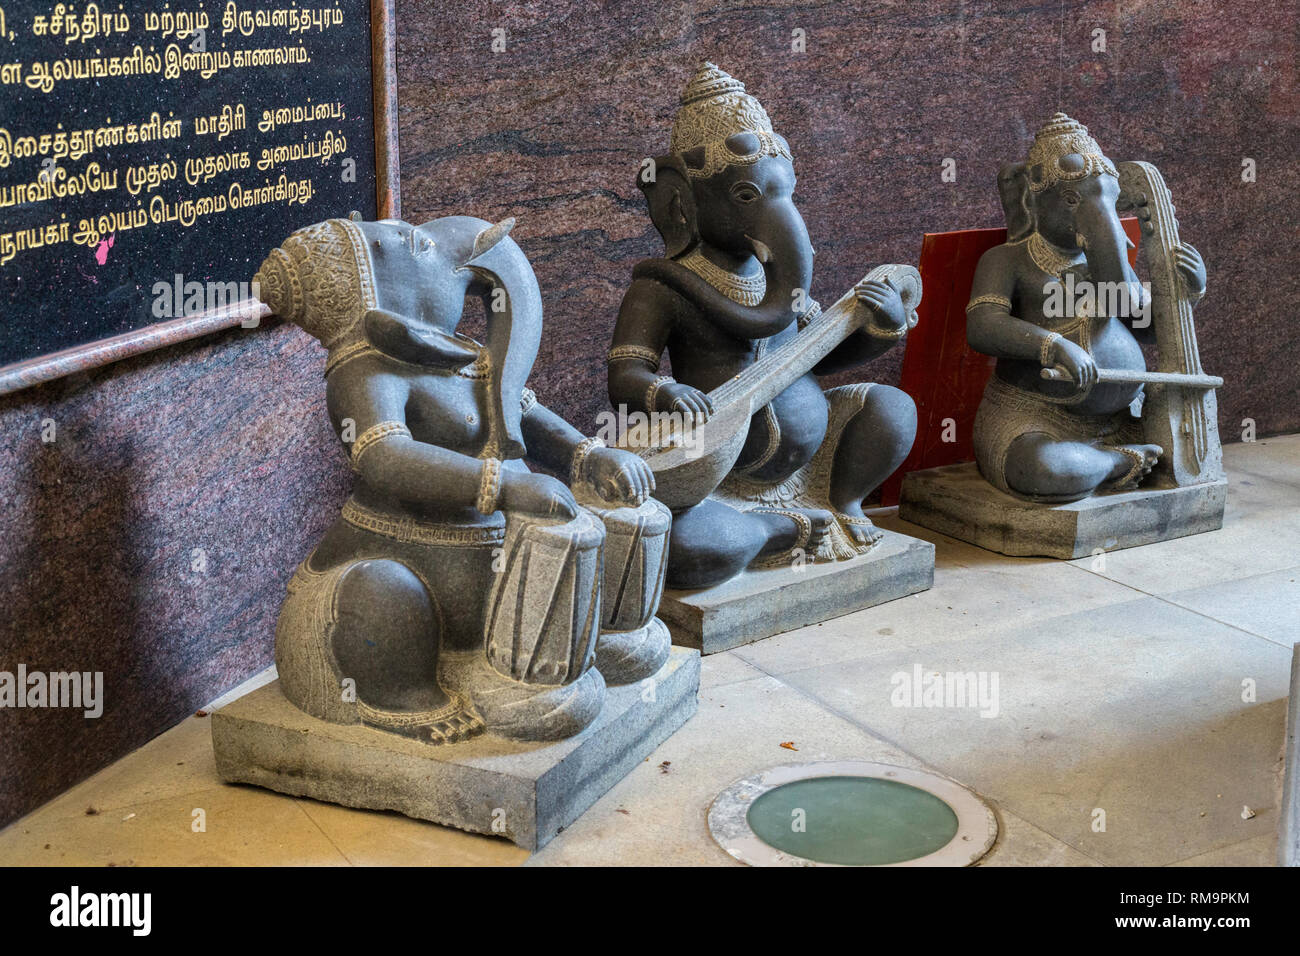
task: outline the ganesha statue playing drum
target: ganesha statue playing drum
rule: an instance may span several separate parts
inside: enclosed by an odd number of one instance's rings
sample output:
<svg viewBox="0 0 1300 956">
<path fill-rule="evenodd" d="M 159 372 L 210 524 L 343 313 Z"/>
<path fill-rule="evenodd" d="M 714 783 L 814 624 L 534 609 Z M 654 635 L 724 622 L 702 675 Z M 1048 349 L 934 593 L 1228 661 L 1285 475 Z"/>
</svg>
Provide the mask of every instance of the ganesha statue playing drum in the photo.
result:
<svg viewBox="0 0 1300 956">
<path fill-rule="evenodd" d="M 671 514 L 653 498 L 654 476 L 638 456 L 584 436 L 541 403 L 526 385 L 542 332 L 541 296 L 531 266 L 503 224 L 457 215 L 416 226 L 396 220 L 331 219 L 299 230 L 269 255 L 255 279 L 272 312 L 304 328 L 328 350 L 324 382 L 329 416 L 356 478 L 340 515 L 292 577 L 276 631 L 276 658 L 282 692 L 295 707 L 326 722 L 363 725 L 433 744 L 454 743 L 484 731 L 515 740 L 557 740 L 581 732 L 600 712 L 607 687 L 653 676 L 669 657 L 669 634 L 654 616 L 662 589 Z M 485 345 L 457 332 L 467 295 L 483 297 L 487 319 Z M 529 461 L 569 478 L 567 482 L 529 469 Z"/>
</svg>

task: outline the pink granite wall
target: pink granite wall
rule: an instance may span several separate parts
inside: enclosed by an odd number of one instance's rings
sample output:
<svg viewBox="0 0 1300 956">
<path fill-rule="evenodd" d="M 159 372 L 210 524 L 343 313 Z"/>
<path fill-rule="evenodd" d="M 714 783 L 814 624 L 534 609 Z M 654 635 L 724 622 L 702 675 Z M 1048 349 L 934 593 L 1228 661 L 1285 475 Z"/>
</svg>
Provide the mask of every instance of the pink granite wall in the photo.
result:
<svg viewBox="0 0 1300 956">
<path fill-rule="evenodd" d="M 662 251 L 633 180 L 641 158 L 665 152 L 679 92 L 700 59 L 712 59 L 756 93 L 795 151 L 799 200 L 819 255 L 813 293 L 831 302 L 877 262 L 916 262 L 922 232 L 1003 225 L 994 182 L 999 163 L 1024 157 L 1033 132 L 1058 107 L 1088 125 L 1112 158 L 1151 160 L 1164 172 L 1178 207 L 1183 235 L 1203 252 L 1210 278 L 1209 296 L 1196 311 L 1204 366 L 1228 379 L 1219 399 L 1225 441 L 1240 437 L 1242 418 L 1253 418 L 1260 434 L 1300 429 L 1300 396 L 1289 352 L 1297 337 L 1283 307 L 1300 293 L 1295 258 L 1300 129 L 1300 5 L 1156 0 L 1141 2 L 961 2 L 950 0 L 833 3 L 672 0 L 573 4 L 562 0 L 507 4 L 474 1 L 455 4 L 399 3 L 400 136 L 405 217 L 414 221 L 456 213 L 519 218 L 514 234 L 534 260 L 548 308 L 548 331 L 536 372 L 538 394 L 582 425 L 604 406 L 604 350 L 633 263 Z M 896 383 L 901 355 L 891 353 L 870 369 L 872 379 Z M 1255 159 L 1259 179 L 1248 185 L 1240 178 L 1244 158 Z M 945 158 L 956 160 L 956 182 L 940 181 Z M 493 30 L 505 30 L 505 53 L 492 53 Z M 791 52 L 796 29 L 804 32 L 806 53 Z M 1105 52 L 1093 52 L 1095 29 L 1105 30 Z"/>
<path fill-rule="evenodd" d="M 1300 297 L 1295 263 L 1300 109 L 1295 0 L 1263 5 L 1179 0 L 1136 2 L 797 2 L 435 3 L 398 0 L 400 133 L 404 214 L 414 221 L 456 213 L 520 220 L 515 235 L 533 258 L 547 302 L 549 330 L 533 381 L 538 394 L 583 426 L 604 406 L 604 349 L 631 266 L 660 248 L 633 183 L 638 161 L 665 149 L 678 93 L 697 61 L 712 58 L 757 93 L 796 151 L 800 200 L 820 256 L 814 293 L 829 301 L 878 261 L 915 261 L 922 232 L 1002 224 L 993 180 L 999 162 L 1022 156 L 1034 129 L 1058 107 L 1089 125 L 1112 157 L 1149 159 L 1161 167 L 1179 204 L 1183 230 L 1209 263 L 1210 293 L 1198 313 L 1204 365 L 1229 380 L 1219 399 L 1227 440 L 1251 417 L 1262 434 L 1300 429 L 1291 304 Z M 324 419 L 320 349 L 295 328 L 273 326 L 253 332 L 238 330 L 0 399 L 0 669 L 87 670 L 105 673 L 107 707 L 97 721 L 59 710 L 0 711 L 0 824 L 19 815 L 151 737 L 270 662 L 274 620 L 287 576 L 336 512 L 346 490 L 346 469 Z M 873 379 L 897 381 L 897 355 L 872 368 Z M 1241 182 L 1242 159 L 1256 160 L 1258 182 Z M 944 158 L 956 160 L 956 183 L 939 179 Z M 1095 28 L 1106 30 L 1107 52 L 1091 51 Z M 492 53 L 493 29 L 505 29 L 506 52 Z M 806 53 L 791 53 L 793 30 L 805 31 Z M 53 444 L 40 440 L 46 418 L 58 429 Z M 194 570 L 197 548 L 206 555 L 206 571 Z"/>
<path fill-rule="evenodd" d="M 98 720 L 67 709 L 0 709 L 0 824 L 23 813 L 173 725 L 203 704 L 270 663 L 275 616 L 288 576 L 337 512 L 346 491 L 347 467 L 326 419 L 321 378 L 323 353 L 312 339 L 291 326 L 276 324 L 260 330 L 236 330 L 0 398 L 0 654 L 0 670 L 103 672 L 105 706 Z"/>
</svg>

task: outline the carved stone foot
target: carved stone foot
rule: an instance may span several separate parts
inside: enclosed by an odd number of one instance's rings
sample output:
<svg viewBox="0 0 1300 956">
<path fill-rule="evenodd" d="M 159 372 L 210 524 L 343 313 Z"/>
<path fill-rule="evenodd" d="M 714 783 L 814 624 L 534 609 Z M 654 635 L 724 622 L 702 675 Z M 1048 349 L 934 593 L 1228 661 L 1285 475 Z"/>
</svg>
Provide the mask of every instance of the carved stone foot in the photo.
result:
<svg viewBox="0 0 1300 956">
<path fill-rule="evenodd" d="M 1124 456 L 1125 460 L 1120 466 L 1128 465 L 1114 480 L 1103 483 L 1099 491 L 1129 491 L 1135 489 L 1149 474 L 1163 453 L 1161 446 L 1144 442 L 1143 444 L 1126 444 L 1115 446 L 1112 450 Z"/>
<path fill-rule="evenodd" d="M 840 511 L 836 511 L 836 517 L 847 536 L 858 546 L 869 547 L 877 543 L 883 538 L 883 534 L 868 517 L 863 514 L 859 505 L 856 514 Z"/>
<path fill-rule="evenodd" d="M 359 700 L 357 710 L 362 722 L 373 727 L 434 744 L 452 743 L 475 736 L 484 730 L 484 722 L 465 698 L 459 694 L 451 694 L 447 706 L 435 711 L 396 711 L 374 708 Z"/>
<path fill-rule="evenodd" d="M 787 528 L 783 527 L 775 540 L 778 542 L 774 548 L 760 552 L 749 567 L 757 570 L 789 566 L 796 561 L 813 560 L 830 531 L 834 520 L 832 513 L 824 509 L 806 508 L 783 509 L 770 507 L 752 509 L 748 514 L 786 526 L 792 522 L 794 526 L 793 544 L 789 541 Z"/>
<path fill-rule="evenodd" d="M 606 631 L 601 633 L 598 641 L 595 665 L 609 686 L 620 686 L 637 682 L 657 673 L 667 659 L 671 646 L 671 639 L 667 626 L 656 617 L 640 628 L 627 631 Z"/>
<path fill-rule="evenodd" d="M 580 732 L 598 716 L 605 700 L 605 682 L 601 673 L 593 666 L 570 684 L 550 685 L 517 681 L 501 676 L 477 653 L 445 654 L 445 681 L 472 701 L 488 732 L 516 740 L 547 741 L 564 739 Z"/>
</svg>

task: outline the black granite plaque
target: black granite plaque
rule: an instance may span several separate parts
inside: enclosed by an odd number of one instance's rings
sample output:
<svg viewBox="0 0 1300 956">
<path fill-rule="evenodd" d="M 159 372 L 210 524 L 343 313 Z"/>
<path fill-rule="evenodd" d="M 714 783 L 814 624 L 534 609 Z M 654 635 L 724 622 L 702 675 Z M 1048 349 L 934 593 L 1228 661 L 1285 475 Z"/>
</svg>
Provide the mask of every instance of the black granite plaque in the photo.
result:
<svg viewBox="0 0 1300 956">
<path fill-rule="evenodd" d="M 0 0 L 0 303 L 0 366 L 230 305 L 249 294 L 252 277 L 265 254 L 298 227 L 353 211 L 377 218 L 370 0 L 254 5 L 210 0 L 137 0 L 96 4 Z"/>
</svg>

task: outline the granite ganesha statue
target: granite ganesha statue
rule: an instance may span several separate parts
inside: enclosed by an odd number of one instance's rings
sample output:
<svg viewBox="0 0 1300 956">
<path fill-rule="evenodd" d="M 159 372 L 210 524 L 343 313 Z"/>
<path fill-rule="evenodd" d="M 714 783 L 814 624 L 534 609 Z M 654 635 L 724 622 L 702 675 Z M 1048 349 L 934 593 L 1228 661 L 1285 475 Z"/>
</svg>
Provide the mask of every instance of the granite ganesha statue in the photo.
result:
<svg viewBox="0 0 1300 956">
<path fill-rule="evenodd" d="M 973 441 L 980 474 L 998 489 L 1035 502 L 1062 503 L 1080 500 L 1100 491 L 1134 489 L 1164 457 L 1183 458 L 1183 432 L 1194 434 L 1187 451 L 1203 481 L 1215 468 L 1206 458 L 1217 452 L 1217 430 L 1211 442 L 1204 434 L 1214 428 L 1213 389 L 1221 380 L 1201 374 L 1190 308 L 1205 293 L 1205 267 L 1195 248 L 1179 240 L 1166 187 L 1155 168 L 1143 163 L 1112 164 L 1083 125 L 1058 112 L 1037 132 L 1026 163 L 1008 164 L 998 176 L 1008 227 L 1007 242 L 986 252 L 978 264 L 967 311 L 967 338 L 972 348 L 998 359 L 975 418 Z M 1155 321 L 1151 316 L 1152 299 L 1128 261 L 1129 243 L 1119 213 L 1132 210 L 1142 225 L 1144 258 L 1167 278 L 1156 277 Z M 1157 344 L 1163 371 L 1147 373 L 1142 344 Z M 1173 484 L 1191 482 L 1180 463 Z M 1155 393 L 1158 409 L 1143 411 L 1143 402 Z M 1175 392 L 1187 411 L 1169 406 Z"/>
<path fill-rule="evenodd" d="M 670 514 L 653 498 L 654 476 L 640 458 L 585 437 L 539 402 L 526 385 L 543 330 L 540 293 L 530 264 L 508 233 L 513 219 L 497 225 L 469 217 L 448 217 L 417 226 L 398 221 L 329 220 L 300 230 L 270 254 L 257 276 L 263 299 L 275 313 L 303 327 L 328 349 L 325 386 L 329 416 L 355 471 L 354 488 L 340 515 L 292 577 L 277 629 L 276 654 L 282 691 L 297 708 L 326 721 L 368 726 L 434 743 L 454 742 L 485 730 L 516 740 L 567 738 L 592 722 L 602 707 L 606 683 L 626 683 L 654 675 L 669 655 L 668 631 L 654 616 L 662 588 Z M 485 346 L 457 332 L 467 294 L 482 296 L 487 310 Z M 570 476 L 570 484 L 529 469 L 526 460 Z"/>
<path fill-rule="evenodd" d="M 798 559 L 848 558 L 870 549 L 880 536 L 863 511 L 863 500 L 904 460 L 917 428 L 915 408 L 907 394 L 889 386 L 858 384 L 823 391 L 816 378 L 868 362 L 898 344 L 914 321 L 920 278 L 910 267 L 880 267 L 841 302 L 851 324 L 816 335 L 808 327 L 827 319 L 810 295 L 814 248 L 793 196 L 795 176 L 790 147 L 743 84 L 707 62 L 684 89 L 668 152 L 645 166 L 637 180 L 665 246 L 665 256 L 639 263 L 622 303 L 607 360 L 610 402 L 633 413 L 684 415 L 698 431 L 744 438 L 731 454 L 714 455 L 705 465 L 658 472 L 659 495 L 674 511 L 667 583 L 675 588 L 715 586 L 749 567 L 779 566 Z M 671 362 L 672 377 L 660 372 L 665 350 Z M 738 388 L 752 404 L 739 403 Z"/>
</svg>

